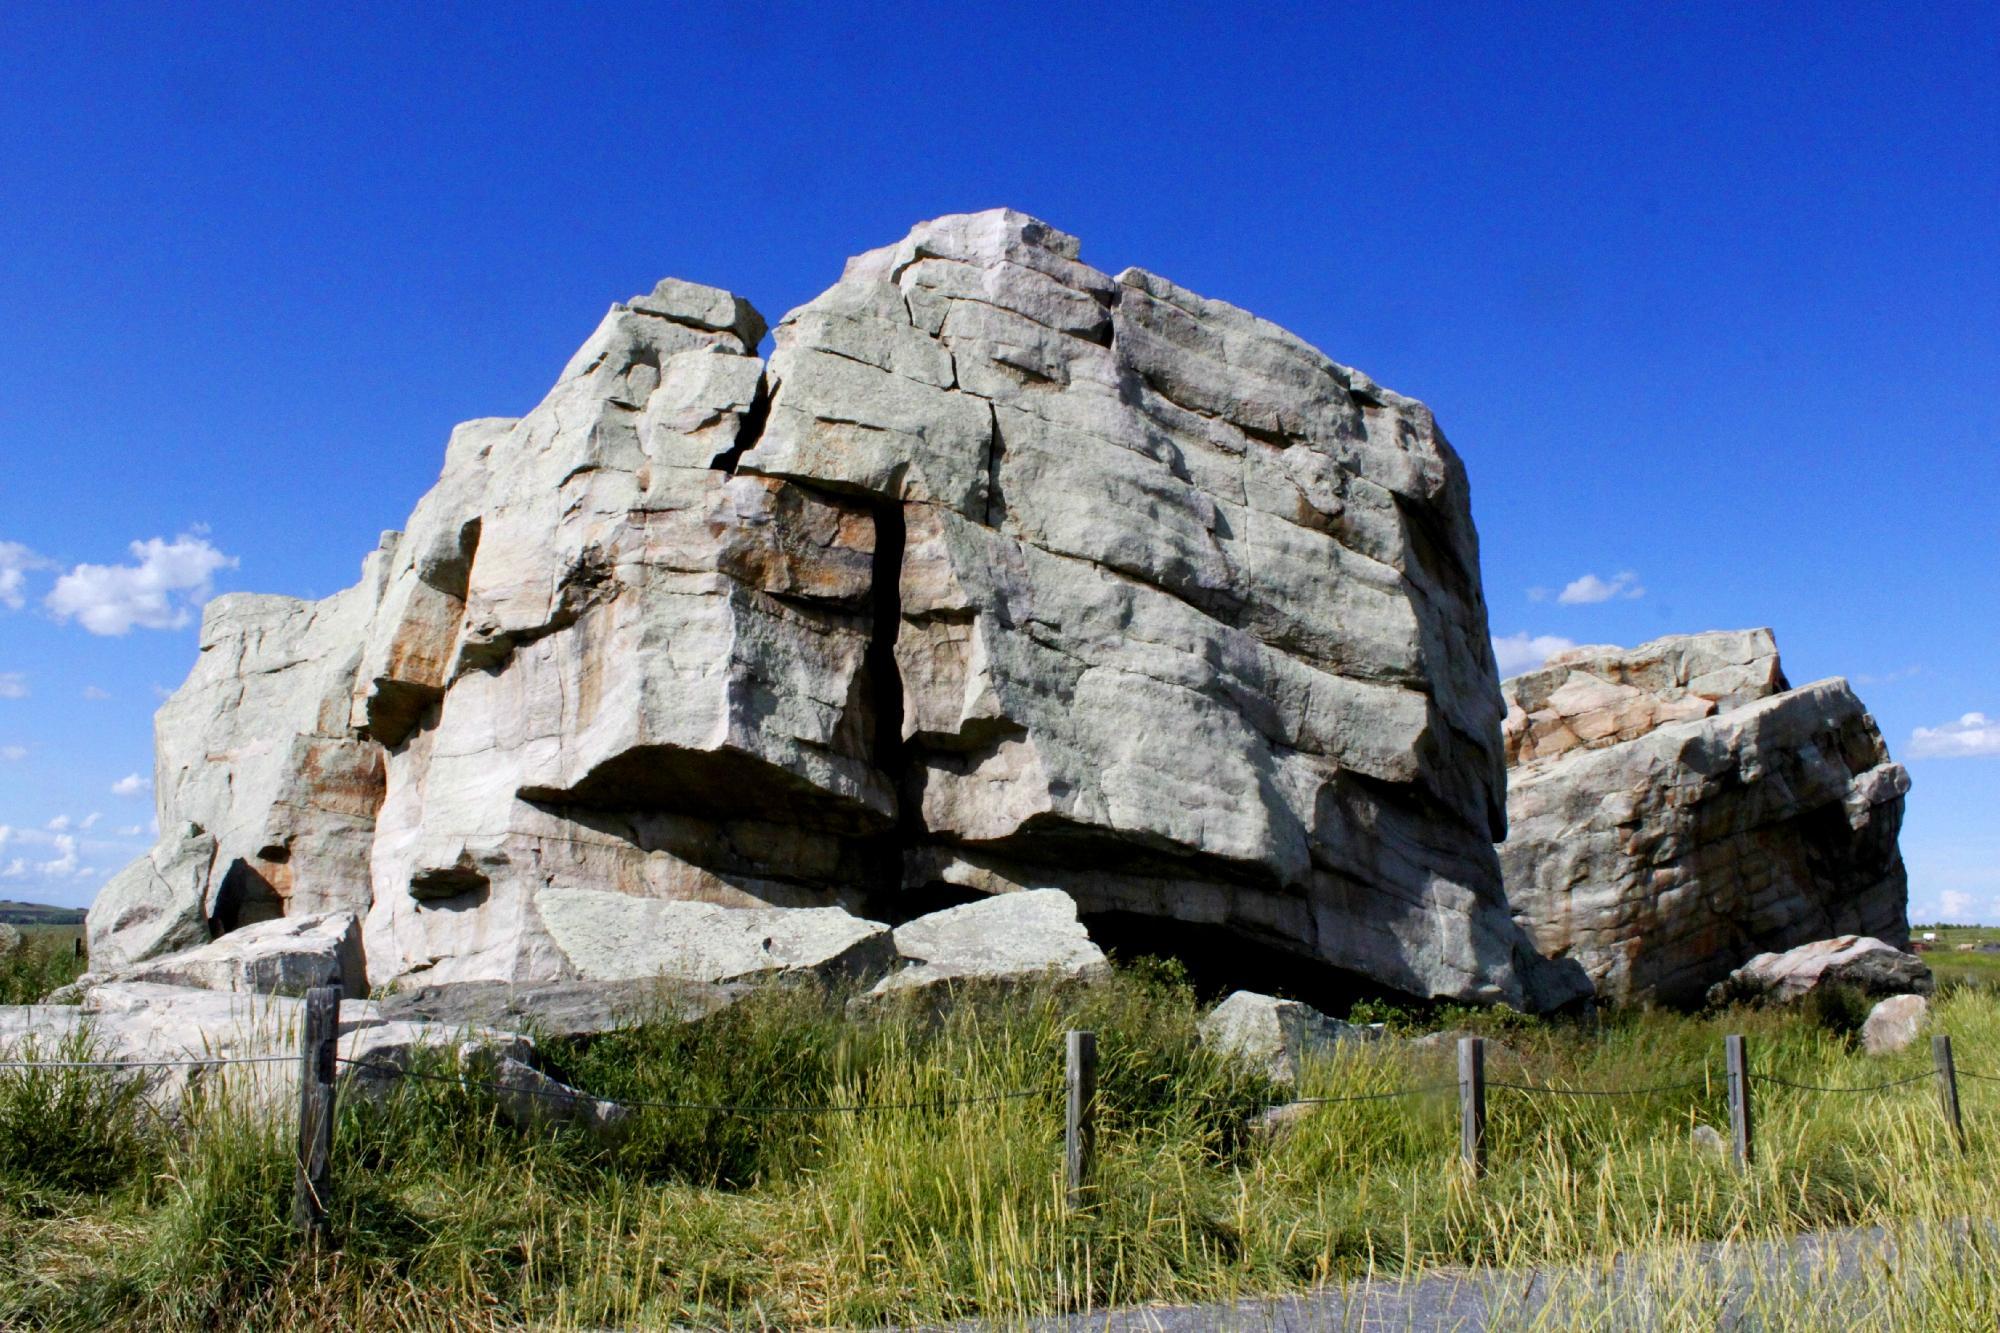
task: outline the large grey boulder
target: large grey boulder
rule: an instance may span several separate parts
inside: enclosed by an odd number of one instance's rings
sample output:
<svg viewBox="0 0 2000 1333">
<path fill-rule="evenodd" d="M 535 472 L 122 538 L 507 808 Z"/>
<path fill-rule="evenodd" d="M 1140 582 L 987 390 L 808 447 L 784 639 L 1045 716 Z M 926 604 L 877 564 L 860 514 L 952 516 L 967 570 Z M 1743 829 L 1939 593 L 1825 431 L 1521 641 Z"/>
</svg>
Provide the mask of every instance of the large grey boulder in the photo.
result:
<svg viewBox="0 0 2000 1333">
<path fill-rule="evenodd" d="M 1252 1065 L 1279 1084 L 1294 1085 L 1303 1060 L 1330 1058 L 1342 1043 L 1371 1039 L 1380 1035 L 1373 1029 L 1336 1020 L 1305 1004 L 1247 991 L 1233 992 L 1200 1021 L 1202 1045 Z"/>
<path fill-rule="evenodd" d="M 1047 889 L 1010 893 L 921 916 L 893 931 L 895 953 L 908 964 L 879 981 L 869 993 L 875 998 L 965 982 L 1016 982 L 1039 978 L 1089 980 L 1107 972 L 1109 962 L 1079 921 L 1075 902 L 1061 890 Z"/>
<path fill-rule="evenodd" d="M 911 895 L 1061 889 L 1094 921 L 1167 920 L 1414 996 L 1553 1007 L 1589 991 L 1579 967 L 1542 960 L 1508 911 L 1492 841 L 1503 832 L 1505 785 L 1497 694 L 1465 470 L 1426 409 L 1253 315 L 1134 268 L 1111 276 L 1082 262 L 1077 240 L 1019 212 L 941 217 L 850 263 L 838 284 L 779 323 L 768 365 L 755 355 L 764 322 L 734 294 L 673 280 L 612 308 L 542 402 L 520 419 L 478 419 L 453 432 L 438 483 L 368 561 L 359 586 L 324 602 L 220 598 L 205 621 L 201 662 L 159 718 L 161 846 L 92 912 L 93 947 L 130 962 L 281 912 L 362 912 L 370 984 L 758 974 L 823 964 L 689 961 L 678 905 L 751 912 L 842 909 L 853 918 L 906 919 Z M 786 937 L 761 914 L 738 922 L 743 939 Z"/>
<path fill-rule="evenodd" d="M 1803 944 L 1785 951 L 1759 954 L 1712 987 L 1707 995 L 1708 1003 L 1788 1004 L 1822 988 L 1838 986 L 1869 996 L 1931 993 L 1934 983 L 1930 969 L 1919 956 L 1899 950 L 1879 939 L 1849 935 Z"/>
<path fill-rule="evenodd" d="M 1739 960 L 1838 934 L 1870 934 L 1899 945 L 1907 939 L 1905 874 L 1897 843 L 1908 779 L 1859 699 L 1842 679 L 1789 688 L 1768 630 L 1667 637 L 1636 649 L 1582 648 L 1554 656 L 1542 669 L 1505 682 L 1509 831 L 1500 856 L 1514 913 L 1544 953 L 1581 962 L 1603 998 L 1693 1004 Z"/>
</svg>

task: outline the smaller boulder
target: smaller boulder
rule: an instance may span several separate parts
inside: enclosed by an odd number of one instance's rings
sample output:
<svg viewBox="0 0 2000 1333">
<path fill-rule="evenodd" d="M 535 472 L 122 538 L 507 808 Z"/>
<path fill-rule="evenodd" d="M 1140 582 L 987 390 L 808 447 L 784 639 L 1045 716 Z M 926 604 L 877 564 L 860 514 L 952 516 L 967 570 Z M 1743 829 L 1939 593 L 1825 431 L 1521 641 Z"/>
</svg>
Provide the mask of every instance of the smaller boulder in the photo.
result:
<svg viewBox="0 0 2000 1333">
<path fill-rule="evenodd" d="M 1729 1152 L 1728 1142 L 1718 1130 L 1706 1124 L 1696 1124 L 1691 1133 L 1691 1143 L 1697 1150 L 1719 1156 L 1726 1156 Z"/>
<path fill-rule="evenodd" d="M 94 987 L 114 983 L 140 982 L 205 990 L 270 995 L 299 995 L 316 986 L 340 985 L 347 996 L 357 998 L 367 993 L 359 923 L 351 913 L 332 913 L 278 918 L 246 926 L 198 947 L 107 972 L 86 974 L 49 998 L 55 1002 L 73 1002 Z"/>
<path fill-rule="evenodd" d="M 1917 1038 L 1929 1018 L 1929 1002 L 1923 995 L 1905 994 L 1890 997 L 1879 1002 L 1872 1008 L 1861 1029 L 1863 1047 L 1868 1055 L 1892 1054 L 1908 1048 Z"/>
<path fill-rule="evenodd" d="M 24 938 L 18 930 L 6 923 L 0 923 L 0 958 L 3 958 L 21 949 L 24 945 Z"/>
<path fill-rule="evenodd" d="M 1200 1023 L 1201 1040 L 1206 1047 L 1257 1066 L 1275 1082 L 1288 1086 L 1296 1083 L 1300 1063 L 1308 1057 L 1329 1055 L 1343 1042 L 1369 1039 L 1375 1032 L 1334 1019 L 1305 1004 L 1247 991 L 1236 991 L 1221 1002 Z"/>
<path fill-rule="evenodd" d="M 1875 938 L 1849 935 L 1802 945 L 1784 952 L 1759 954 L 1709 990 L 1707 1000 L 1714 1007 L 1733 1003 L 1788 1004 L 1823 987 L 1842 986 L 1869 997 L 1911 993 L 1928 994 L 1933 988 L 1932 972 L 1922 959 Z"/>
<path fill-rule="evenodd" d="M 895 929 L 893 937 L 897 955 L 912 964 L 881 979 L 865 998 L 876 998 L 965 981 L 1023 981 L 1047 975 L 1084 981 L 1103 975 L 1109 964 L 1079 920 L 1074 900 L 1060 889 L 1037 889 L 1008 893 L 922 916 Z"/>
</svg>

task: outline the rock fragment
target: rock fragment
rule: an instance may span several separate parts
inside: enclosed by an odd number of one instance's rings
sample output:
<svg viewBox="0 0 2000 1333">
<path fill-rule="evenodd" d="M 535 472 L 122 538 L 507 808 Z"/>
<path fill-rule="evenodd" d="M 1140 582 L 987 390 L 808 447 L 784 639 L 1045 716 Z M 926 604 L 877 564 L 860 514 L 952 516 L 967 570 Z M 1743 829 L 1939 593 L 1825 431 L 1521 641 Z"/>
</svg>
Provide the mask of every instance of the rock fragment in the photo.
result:
<svg viewBox="0 0 2000 1333">
<path fill-rule="evenodd" d="M 1844 934 L 1873 935 L 1898 945 L 1908 938 L 1906 873 L 1896 844 L 1909 776 L 1891 760 L 1877 726 L 1844 680 L 1834 679 L 1790 689 L 1768 630 L 1670 637 L 1634 649 L 1580 648 L 1553 657 L 1543 668 L 1506 682 L 1509 826 L 1500 857 L 1514 914 L 1544 952 L 1580 962 L 1604 999 L 1697 1004 L 1709 986 L 1750 955 Z"/>
</svg>

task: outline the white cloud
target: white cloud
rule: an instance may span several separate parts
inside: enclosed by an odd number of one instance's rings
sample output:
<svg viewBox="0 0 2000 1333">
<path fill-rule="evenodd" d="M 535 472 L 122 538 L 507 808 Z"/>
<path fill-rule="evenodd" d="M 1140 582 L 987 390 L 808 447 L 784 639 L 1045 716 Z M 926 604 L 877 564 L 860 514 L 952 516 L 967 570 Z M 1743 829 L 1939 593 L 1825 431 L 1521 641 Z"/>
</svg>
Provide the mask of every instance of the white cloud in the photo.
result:
<svg viewBox="0 0 2000 1333">
<path fill-rule="evenodd" d="M 82 696 L 85 700 L 94 701 L 104 701 L 112 697 L 109 692 L 95 685 L 89 685 L 83 689 Z"/>
<path fill-rule="evenodd" d="M 1499 673 L 1504 679 L 1538 667 L 1555 653 L 1575 648 L 1577 644 L 1568 638 L 1552 635 L 1531 636 L 1525 632 L 1504 636 L 1495 636 L 1492 642 Z"/>
<path fill-rule="evenodd" d="M 1635 599 L 1645 596 L 1645 590 L 1634 571 L 1622 571 L 1607 581 L 1592 573 L 1588 573 L 1572 581 L 1564 587 L 1556 600 L 1563 605 L 1595 604 L 1615 599 Z"/>
<path fill-rule="evenodd" d="M 26 683 L 25 674 L 17 673 L 0 673 L 0 698 L 18 699 L 27 697 L 29 692 Z"/>
<path fill-rule="evenodd" d="M 1941 919 L 1947 922 L 1959 922 L 1969 920 L 1972 914 L 1974 898 L 1970 893 L 1954 890 L 1945 890 L 1939 894 L 1939 900 Z"/>
<path fill-rule="evenodd" d="M 51 562 L 20 543 L 0 540 L 0 604 L 17 611 L 25 605 L 25 586 L 27 573 L 51 567 Z"/>
<path fill-rule="evenodd" d="M 194 608 L 206 601 L 211 592 L 213 575 L 219 570 L 238 566 L 238 560 L 221 552 L 201 536 L 185 532 L 170 542 L 158 537 L 129 544 L 136 564 L 115 566 L 80 564 L 59 578 L 44 603 L 59 620 L 75 619 L 92 634 L 119 637 L 134 627 L 177 630 L 191 622 Z"/>
<path fill-rule="evenodd" d="M 11 826 L 0 824 L 0 848 L 4 848 L 11 839 L 14 833 L 14 831 Z"/>
<path fill-rule="evenodd" d="M 16 857 L 9 862 L 4 870 L 0 870 L 0 878 L 23 878 L 27 873 L 27 864 L 24 858 Z"/>
<path fill-rule="evenodd" d="M 26 758 L 29 752 L 26 747 L 15 744 L 0 746 L 0 760 L 11 762 L 17 762 Z"/>
<path fill-rule="evenodd" d="M 1917 727 L 1913 732 L 1910 747 L 1910 756 L 1920 758 L 2000 756 L 2000 718 L 1992 718 L 1981 712 L 1968 712 L 1957 720 L 1934 728 Z"/>
<path fill-rule="evenodd" d="M 46 826 L 49 830 L 59 833 L 69 828 L 72 821 L 68 815 L 60 815 L 49 820 Z"/>
<path fill-rule="evenodd" d="M 144 793 L 151 785 L 150 780 L 135 772 L 116 781 L 110 789 L 113 794 L 122 797 L 135 797 Z"/>
<path fill-rule="evenodd" d="M 93 811 L 78 824 L 79 829 L 87 831 L 93 828 L 102 818 L 101 812 Z"/>
<path fill-rule="evenodd" d="M 135 825 L 124 826 L 117 829 L 118 836 L 126 838 L 140 837 L 144 831 L 142 825 Z"/>
<path fill-rule="evenodd" d="M 1862 673 L 1851 677 L 1851 683 L 1866 687 L 1880 686 L 1894 683 L 1920 675 L 1923 670 L 1922 665 L 1912 665 L 1883 673 Z"/>
<path fill-rule="evenodd" d="M 54 859 L 40 863 L 39 868 L 44 875 L 55 876 L 72 874 L 80 867 L 76 837 L 68 834 L 58 834 L 53 841 L 57 855 Z"/>
</svg>

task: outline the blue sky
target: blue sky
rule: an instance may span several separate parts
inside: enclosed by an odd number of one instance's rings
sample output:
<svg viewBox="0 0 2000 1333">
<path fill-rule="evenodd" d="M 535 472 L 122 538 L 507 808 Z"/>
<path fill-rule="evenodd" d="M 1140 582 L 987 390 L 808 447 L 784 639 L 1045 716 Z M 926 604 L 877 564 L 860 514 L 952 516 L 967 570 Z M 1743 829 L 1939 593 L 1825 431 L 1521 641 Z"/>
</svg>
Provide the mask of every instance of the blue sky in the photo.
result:
<svg viewBox="0 0 2000 1333">
<path fill-rule="evenodd" d="M 1905 831 L 1915 917 L 2000 918 L 2000 82 L 2000 20 L 1990 6 L 1076 7 L 383 6 L 366 15 L 267 6 L 11 5 L 0 17 L 0 465 L 0 896 L 77 903 L 150 840 L 150 713 L 192 662 L 199 600 L 217 590 L 332 593 L 434 478 L 452 422 L 529 408 L 608 305 L 669 274 L 732 287 L 774 317 L 831 283 L 847 255 L 897 238 L 918 218 L 1006 203 L 1078 234 L 1097 267 L 1140 265 L 1268 316 L 1433 408 L 1471 469 L 1494 631 L 1515 662 L 1552 640 L 1631 643 L 1666 632 L 1770 624 L 1794 680 L 1849 675 L 1915 777 Z"/>
</svg>

